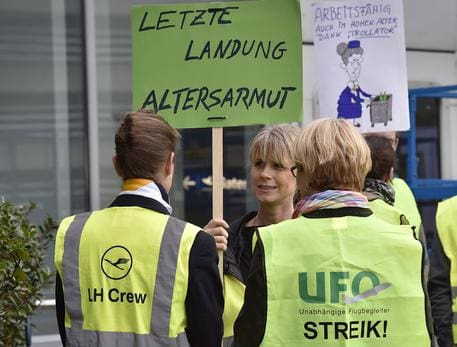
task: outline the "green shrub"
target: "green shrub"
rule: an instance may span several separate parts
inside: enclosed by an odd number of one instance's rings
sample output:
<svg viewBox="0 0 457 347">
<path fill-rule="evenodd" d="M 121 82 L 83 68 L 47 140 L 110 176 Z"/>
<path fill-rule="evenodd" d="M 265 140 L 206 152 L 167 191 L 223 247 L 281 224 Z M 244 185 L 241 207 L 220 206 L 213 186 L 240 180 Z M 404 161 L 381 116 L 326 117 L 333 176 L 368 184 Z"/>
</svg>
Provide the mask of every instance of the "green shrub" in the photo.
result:
<svg viewBox="0 0 457 347">
<path fill-rule="evenodd" d="M 0 201 L 0 346 L 8 346 L 23 345 L 25 341 L 24 327 L 27 318 L 37 306 L 36 302 L 42 298 L 41 289 L 49 285 L 53 275 L 50 270 L 45 264 L 46 248 L 53 239 L 55 232 L 55 224 L 49 216 L 41 225 L 32 225 L 29 220 L 29 214 L 37 206 L 33 203 L 17 206 L 11 203 Z"/>
</svg>

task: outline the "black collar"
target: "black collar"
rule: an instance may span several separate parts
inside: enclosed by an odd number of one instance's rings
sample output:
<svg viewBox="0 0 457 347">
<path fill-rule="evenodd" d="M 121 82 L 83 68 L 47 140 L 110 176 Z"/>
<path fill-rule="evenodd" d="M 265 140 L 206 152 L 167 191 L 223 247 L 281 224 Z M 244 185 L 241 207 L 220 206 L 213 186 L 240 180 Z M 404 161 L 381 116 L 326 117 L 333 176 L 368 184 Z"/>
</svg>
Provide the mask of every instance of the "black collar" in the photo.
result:
<svg viewBox="0 0 457 347">
<path fill-rule="evenodd" d="M 321 209 L 301 215 L 308 218 L 324 218 L 339 217 L 348 216 L 363 217 L 367 217 L 374 213 L 369 208 L 355 207 L 341 207 L 343 208 L 331 209 Z"/>
</svg>

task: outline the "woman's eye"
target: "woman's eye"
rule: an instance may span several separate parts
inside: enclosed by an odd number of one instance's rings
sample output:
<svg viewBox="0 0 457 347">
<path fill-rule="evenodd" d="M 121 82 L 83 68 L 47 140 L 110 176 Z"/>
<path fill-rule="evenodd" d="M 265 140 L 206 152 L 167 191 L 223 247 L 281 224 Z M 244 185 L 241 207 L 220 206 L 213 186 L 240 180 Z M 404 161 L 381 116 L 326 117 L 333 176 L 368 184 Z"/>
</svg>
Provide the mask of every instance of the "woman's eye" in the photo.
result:
<svg viewBox="0 0 457 347">
<path fill-rule="evenodd" d="M 285 168 L 282 164 L 276 163 L 274 163 L 273 166 L 274 169 L 281 170 L 285 169 Z"/>
<path fill-rule="evenodd" d="M 254 164 L 254 165 L 256 168 L 260 168 L 266 165 L 265 164 L 263 161 L 256 161 Z"/>
</svg>

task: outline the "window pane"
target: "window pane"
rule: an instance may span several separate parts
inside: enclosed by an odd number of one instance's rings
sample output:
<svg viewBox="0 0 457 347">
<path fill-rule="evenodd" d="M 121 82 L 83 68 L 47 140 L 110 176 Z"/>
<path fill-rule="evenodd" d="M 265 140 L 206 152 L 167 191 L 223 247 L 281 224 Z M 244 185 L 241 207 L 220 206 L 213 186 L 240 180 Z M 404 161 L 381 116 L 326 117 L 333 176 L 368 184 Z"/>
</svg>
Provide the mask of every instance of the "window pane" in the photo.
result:
<svg viewBox="0 0 457 347">
<path fill-rule="evenodd" d="M 48 213 L 57 221 L 64 216 L 88 209 L 88 201 L 85 106 L 85 93 L 83 87 L 83 70 L 81 28 L 81 10 L 79 1 L 47 0 L 17 0 L 0 2 L 0 148 L 0 195 L 15 203 L 34 201 L 39 205 L 33 217 L 33 222 L 40 223 Z M 32 322 L 36 325 L 33 334 L 58 334 L 53 309 L 39 309 Z M 53 269 L 53 248 L 48 251 L 48 264 Z M 54 299 L 53 288 L 48 288 L 45 293 L 47 299 Z"/>
<path fill-rule="evenodd" d="M 418 178 L 422 178 L 429 179 L 434 178 L 441 179 L 440 136 L 440 108 L 441 102 L 439 98 L 421 97 L 416 100 L 416 144 L 418 172 Z M 429 251 L 430 251 L 433 237 L 436 233 L 435 217 L 436 213 L 437 201 L 419 201 L 418 206 L 421 216 Z M 406 170 L 408 155 L 408 132 L 403 132 L 400 136 L 400 140 L 399 147 L 397 151 L 399 155 L 399 167 L 398 171 L 400 177 L 406 177 L 407 170 Z"/>
</svg>

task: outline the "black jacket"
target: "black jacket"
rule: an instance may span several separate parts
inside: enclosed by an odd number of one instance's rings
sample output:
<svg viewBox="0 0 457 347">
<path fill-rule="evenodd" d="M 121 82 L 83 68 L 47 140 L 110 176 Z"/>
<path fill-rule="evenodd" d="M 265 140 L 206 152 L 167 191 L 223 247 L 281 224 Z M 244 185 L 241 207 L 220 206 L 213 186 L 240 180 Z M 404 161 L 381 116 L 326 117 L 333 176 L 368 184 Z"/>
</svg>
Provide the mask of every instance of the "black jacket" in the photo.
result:
<svg viewBox="0 0 457 347">
<path fill-rule="evenodd" d="M 452 307 L 452 296 L 450 280 L 450 262 L 443 250 L 439 237 L 435 233 L 432 245 L 432 249 L 430 259 L 430 269 L 428 285 L 428 289 L 432 310 L 434 330 L 440 347 L 451 347 L 455 346 L 453 342 L 452 327 L 453 318 Z"/>
<path fill-rule="evenodd" d="M 229 234 L 228 241 L 227 250 L 224 252 L 223 261 L 224 274 L 228 274 L 233 276 L 244 284 L 248 275 L 252 257 L 252 238 L 255 228 L 253 227 L 246 227 L 246 223 L 252 219 L 257 213 L 257 211 L 252 211 L 231 223 L 227 233 Z"/>
</svg>

